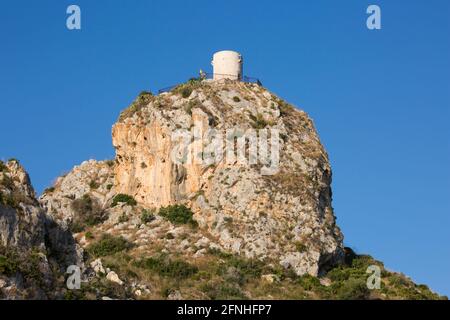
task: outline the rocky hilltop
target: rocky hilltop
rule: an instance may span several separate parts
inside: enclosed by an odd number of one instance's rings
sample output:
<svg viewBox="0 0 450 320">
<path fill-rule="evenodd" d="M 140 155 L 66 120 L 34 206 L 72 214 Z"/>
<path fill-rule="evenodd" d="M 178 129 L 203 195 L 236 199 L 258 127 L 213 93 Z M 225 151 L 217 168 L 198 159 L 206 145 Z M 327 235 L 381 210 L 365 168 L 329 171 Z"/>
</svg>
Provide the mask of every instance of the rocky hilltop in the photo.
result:
<svg viewBox="0 0 450 320">
<path fill-rule="evenodd" d="M 0 210 L 0 290 L 4 298 L 34 297 L 39 298 L 94 299 L 124 298 L 137 299 L 217 299 L 235 298 L 300 299 L 333 298 L 342 299 L 397 298 L 434 299 L 439 297 L 423 285 L 417 285 L 403 275 L 387 271 L 382 263 L 367 256 L 358 256 L 351 249 L 343 247 L 343 236 L 336 223 L 331 201 L 331 170 L 328 158 L 311 120 L 307 115 L 258 85 L 228 80 L 214 81 L 194 79 L 156 97 L 145 91 L 122 113 L 112 129 L 112 139 L 116 154 L 115 159 L 106 161 L 87 160 L 60 178 L 36 200 L 28 176 L 16 161 L 1 163 Z M 48 282 L 25 283 L 19 279 L 30 279 L 29 272 L 14 267 L 16 249 L 39 253 L 42 272 L 33 275 Z M 218 157 L 226 145 L 216 144 L 210 149 L 210 142 L 231 136 L 230 146 L 243 146 L 243 155 L 249 159 Z M 82 287 L 78 290 L 67 290 L 65 269 L 72 264 L 79 266 L 82 272 Z M 372 290 L 367 289 L 367 269 L 370 265 L 380 267 L 382 276 L 381 288 Z M 268 152 L 257 153 L 257 159 L 252 159 L 252 148 L 257 146 L 259 152 L 267 139 Z M 40 294 L 14 294 L 15 287 L 22 289 L 32 288 Z M 210 158 L 197 150 L 212 150 Z M 242 139 L 243 135 L 250 138 L 249 144 Z M 251 141 L 253 131 L 258 138 Z"/>
<path fill-rule="evenodd" d="M 18 161 L 13 159 L 6 163 L 0 162 L 0 298 L 21 299 L 38 299 L 61 298 L 56 288 L 63 286 L 63 280 L 58 277 L 67 265 L 79 263 L 77 256 L 77 246 L 70 232 L 62 230 L 45 211 L 37 200 L 28 175 Z"/>
<path fill-rule="evenodd" d="M 267 258 L 276 259 L 286 267 L 291 267 L 299 275 L 307 273 L 317 276 L 321 268 L 341 263 L 343 258 L 342 234 L 336 225 L 331 202 L 331 171 L 326 152 L 320 142 L 312 122 L 305 113 L 290 106 L 258 85 L 232 81 L 192 82 L 157 97 L 142 94 L 131 108 L 124 111 L 112 130 L 113 144 L 116 149 L 115 186 L 118 192 L 132 195 L 136 200 L 146 206 L 156 208 L 182 202 L 194 212 L 194 217 L 201 227 L 210 233 L 225 250 L 252 258 Z M 247 165 L 223 160 L 217 163 L 182 164 L 174 163 L 171 154 L 176 147 L 171 135 L 177 130 L 192 131 L 194 123 L 217 130 L 225 135 L 227 129 L 238 128 L 242 130 L 274 128 L 279 129 L 280 143 L 279 168 L 277 173 L 264 176 L 261 172 L 261 164 Z"/>
</svg>

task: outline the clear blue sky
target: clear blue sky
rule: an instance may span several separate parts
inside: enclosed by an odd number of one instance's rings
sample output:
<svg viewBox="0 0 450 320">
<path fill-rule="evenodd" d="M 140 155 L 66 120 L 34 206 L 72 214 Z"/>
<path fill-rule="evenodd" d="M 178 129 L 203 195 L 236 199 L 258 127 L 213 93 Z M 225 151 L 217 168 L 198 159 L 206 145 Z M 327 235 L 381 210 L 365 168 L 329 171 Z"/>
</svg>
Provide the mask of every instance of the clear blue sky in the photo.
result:
<svg viewBox="0 0 450 320">
<path fill-rule="evenodd" d="M 450 295 L 450 144 L 450 43 L 450 2 L 446 0 L 346 1 L 225 1 L 207 0 L 185 1 L 115 1 L 109 0 L 37 1 L 7 0 L 0 3 L 0 159 L 19 158 L 27 169 L 39 193 L 57 177 L 88 158 L 102 159 L 114 157 L 109 130 L 121 111 L 143 90 L 155 90 L 185 80 L 197 74 L 200 68 L 210 71 L 211 53 L 223 49 L 239 50 L 245 57 L 245 74 L 259 77 L 267 88 L 308 112 L 313 119 L 330 157 L 334 173 L 333 190 L 335 212 L 345 235 L 345 243 L 360 252 L 366 252 L 383 261 L 391 269 L 401 271 L 442 294 Z M 382 31 L 370 31 L 365 27 L 366 9 L 369 4 L 379 4 L 382 10 Z M 74 2 L 82 9 L 82 31 L 66 30 L 66 7 Z"/>
</svg>

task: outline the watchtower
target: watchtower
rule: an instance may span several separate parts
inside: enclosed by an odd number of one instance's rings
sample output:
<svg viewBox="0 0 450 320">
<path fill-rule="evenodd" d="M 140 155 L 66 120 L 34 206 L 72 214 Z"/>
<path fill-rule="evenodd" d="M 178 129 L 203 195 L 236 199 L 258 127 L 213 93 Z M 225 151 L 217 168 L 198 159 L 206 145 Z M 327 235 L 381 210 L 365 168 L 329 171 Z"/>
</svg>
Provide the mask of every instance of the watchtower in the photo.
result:
<svg viewBox="0 0 450 320">
<path fill-rule="evenodd" d="M 242 74 L 243 60 L 241 55 L 238 52 L 227 50 L 216 52 L 213 56 L 212 64 L 213 68 L 213 79 L 216 80 L 222 79 L 241 80 L 242 78 Z"/>
</svg>

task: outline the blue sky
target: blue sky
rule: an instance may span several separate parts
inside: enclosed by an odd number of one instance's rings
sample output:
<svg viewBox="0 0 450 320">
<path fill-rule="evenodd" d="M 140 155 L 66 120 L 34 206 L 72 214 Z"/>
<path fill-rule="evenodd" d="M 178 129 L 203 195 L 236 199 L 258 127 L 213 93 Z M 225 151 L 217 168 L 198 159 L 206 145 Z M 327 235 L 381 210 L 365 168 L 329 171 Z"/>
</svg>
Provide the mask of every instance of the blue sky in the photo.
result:
<svg viewBox="0 0 450 320">
<path fill-rule="evenodd" d="M 111 0 L 35 1 L 1 1 L 0 20 L 0 159 L 18 158 L 27 169 L 38 192 L 50 185 L 55 178 L 86 159 L 106 159 L 114 156 L 109 130 L 121 111 L 143 90 L 155 90 L 183 81 L 197 74 L 199 69 L 210 71 L 211 56 L 216 50 L 229 49 L 240 51 L 245 59 L 244 74 L 258 77 L 268 89 L 308 112 L 313 119 L 329 155 L 333 169 L 333 204 L 347 245 L 384 261 L 388 268 L 401 271 L 442 294 L 450 295 L 450 168 L 450 75 L 450 2 L 445 0 L 347 1 L 227 1 L 207 0 L 185 1 L 115 1 Z M 366 28 L 366 9 L 369 4 L 378 4 L 382 11 L 382 30 L 372 32 Z M 69 31 L 66 27 L 66 9 L 69 4 L 80 5 L 82 13 L 82 31 Z"/>
</svg>

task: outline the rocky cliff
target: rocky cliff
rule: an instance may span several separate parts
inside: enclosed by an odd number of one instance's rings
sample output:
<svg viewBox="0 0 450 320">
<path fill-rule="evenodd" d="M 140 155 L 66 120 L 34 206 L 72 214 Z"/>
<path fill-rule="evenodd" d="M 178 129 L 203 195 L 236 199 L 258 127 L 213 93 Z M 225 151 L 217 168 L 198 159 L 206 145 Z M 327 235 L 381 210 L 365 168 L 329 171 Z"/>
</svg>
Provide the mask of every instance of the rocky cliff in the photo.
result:
<svg viewBox="0 0 450 320">
<path fill-rule="evenodd" d="M 56 257 L 63 257 L 63 261 L 69 259 L 74 253 L 71 246 L 75 246 L 71 233 L 60 232 L 60 227 L 50 218 L 39 204 L 27 173 L 17 160 L 11 160 L 6 163 L 0 162 L 0 298 L 11 299 L 35 299 L 54 298 L 58 297 L 58 293 L 55 289 L 58 285 L 58 276 L 65 266 Z"/>
<path fill-rule="evenodd" d="M 0 289 L 5 298 L 24 298 L 107 299 L 111 298 L 152 299 L 225 299 L 229 298 L 300 299 L 384 299 L 401 298 L 428 299 L 441 298 L 423 285 L 417 285 L 403 275 L 387 271 L 382 263 L 367 256 L 357 256 L 352 250 L 343 247 L 343 237 L 337 225 L 332 206 L 330 164 L 313 124 L 307 115 L 258 85 L 228 80 L 214 81 L 192 80 L 156 97 L 144 91 L 120 116 L 111 130 L 116 159 L 105 161 L 87 160 L 60 178 L 36 200 L 27 174 L 15 160 L 0 165 Z M 69 291 L 64 284 L 68 265 L 77 265 L 82 271 L 82 289 Z M 366 284 L 368 266 L 378 266 L 382 273 L 382 286 L 370 291 Z M 40 273 L 32 268 L 17 268 L 18 263 L 38 254 Z M 17 250 L 31 253 L 18 260 Z M 22 292 L 31 289 L 35 295 Z"/>
<path fill-rule="evenodd" d="M 322 267 L 339 263 L 343 257 L 342 234 L 336 225 L 331 202 L 331 171 L 329 161 L 312 122 L 304 112 L 294 108 L 258 85 L 232 81 L 192 82 L 157 97 L 142 94 L 131 108 L 124 111 L 112 130 L 113 144 L 116 149 L 115 186 L 117 192 L 129 194 L 145 206 L 156 208 L 177 203 L 183 203 L 194 211 L 194 217 L 226 250 L 249 257 L 276 259 L 286 267 L 291 267 L 299 275 L 307 273 L 317 275 Z M 278 172 L 264 175 L 260 167 L 265 163 L 245 164 L 225 160 L 184 163 L 175 163 L 171 152 L 177 148 L 177 141 L 173 139 L 173 132 L 194 132 L 196 126 L 204 132 L 202 138 L 206 137 L 208 128 L 220 133 L 225 137 L 227 130 L 246 131 L 253 128 L 256 134 L 268 129 L 277 129 L 279 133 L 279 155 Z"/>
</svg>

